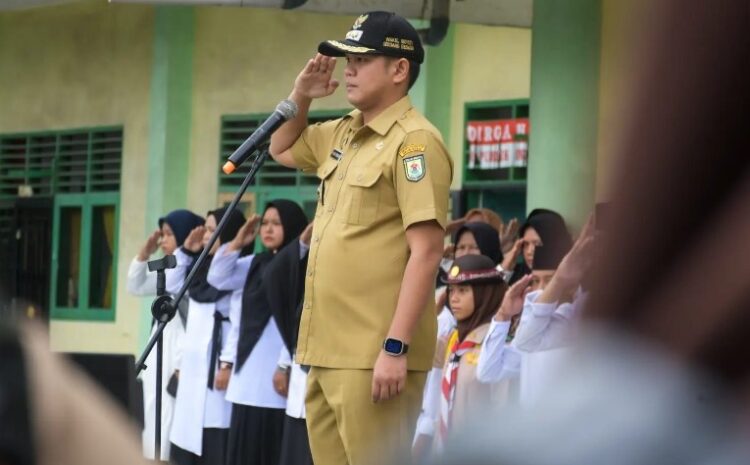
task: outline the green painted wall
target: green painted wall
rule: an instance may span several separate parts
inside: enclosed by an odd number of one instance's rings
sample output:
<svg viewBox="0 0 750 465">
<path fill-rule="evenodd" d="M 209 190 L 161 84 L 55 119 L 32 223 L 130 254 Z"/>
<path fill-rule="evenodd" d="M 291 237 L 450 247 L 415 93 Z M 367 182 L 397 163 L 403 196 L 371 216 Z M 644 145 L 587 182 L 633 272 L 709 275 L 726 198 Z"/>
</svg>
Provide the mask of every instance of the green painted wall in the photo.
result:
<svg viewBox="0 0 750 465">
<path fill-rule="evenodd" d="M 573 225 L 581 225 L 593 205 L 596 179 L 601 19 L 601 0 L 537 0 L 534 4 L 534 22 L 532 31 L 531 100 L 530 107 L 531 123 L 529 173 L 527 197 L 527 210 L 544 207 L 557 210 Z"/>
<path fill-rule="evenodd" d="M 424 114 L 440 131 L 447 147 L 451 147 L 452 134 L 451 127 L 452 92 L 454 69 L 453 65 L 455 50 L 455 25 L 450 25 L 448 32 L 442 42 L 437 47 L 427 47 L 426 61 L 421 72 L 425 73 L 422 78 L 425 82 L 425 101 Z"/>
<path fill-rule="evenodd" d="M 145 180 L 148 172 L 148 101 L 151 71 L 154 15 L 152 7 L 112 5 L 96 0 L 43 8 L 0 13 L 0 129 L 1 133 L 116 125 L 124 127 L 119 243 L 116 322 L 108 323 L 51 320 L 50 327 L 52 349 L 66 351 L 83 351 L 132 352 L 136 350 L 141 305 L 138 300 L 128 296 L 125 281 L 129 263 L 143 240 L 146 198 Z"/>
<path fill-rule="evenodd" d="M 155 11 L 153 53 L 149 107 L 149 126 L 148 175 L 146 188 L 148 201 L 145 212 L 145 226 L 144 237 L 157 227 L 159 218 L 169 211 L 186 207 L 191 133 L 194 30 L 194 11 L 192 7 L 172 7 L 158 6 Z M 151 299 L 143 299 L 143 308 L 139 329 L 139 344 L 144 346 L 151 329 Z"/>
</svg>

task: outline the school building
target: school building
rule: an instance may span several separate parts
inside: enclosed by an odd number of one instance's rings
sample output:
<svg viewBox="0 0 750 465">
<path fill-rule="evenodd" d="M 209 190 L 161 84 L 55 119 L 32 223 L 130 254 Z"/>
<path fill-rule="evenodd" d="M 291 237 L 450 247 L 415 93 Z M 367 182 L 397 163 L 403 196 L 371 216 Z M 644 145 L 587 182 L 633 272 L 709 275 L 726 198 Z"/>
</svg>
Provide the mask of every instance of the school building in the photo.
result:
<svg viewBox="0 0 750 465">
<path fill-rule="evenodd" d="M 209 5 L 211 1 L 175 6 L 176 1 L 109 2 L 102 0 L 2 0 L 0 4 L 0 254 L 6 305 L 49 322 L 52 349 L 61 351 L 137 353 L 150 331 L 150 301 L 129 296 L 125 285 L 128 266 L 161 215 L 175 208 L 188 208 L 201 214 L 231 199 L 245 173 L 226 176 L 220 170 L 224 160 L 288 94 L 299 71 L 321 40 L 342 37 L 358 15 L 321 11 L 322 0 L 293 9 Z M 420 78 L 410 93 L 412 102 L 441 130 L 456 166 L 451 207 L 455 216 L 474 206 L 491 207 L 508 219 L 538 207 L 556 208 L 577 228 L 605 186 L 606 152 L 616 135 L 618 95 L 623 73 L 623 5 L 615 0 L 535 0 L 441 2 L 451 8 L 450 26 L 441 32 L 438 21 L 415 17 L 414 24 L 438 36 L 439 44 L 428 46 Z M 279 197 L 297 199 L 311 214 L 316 202 L 317 179 L 267 162 L 243 201 L 247 212 L 262 209 L 266 201 Z M 342 91 L 314 103 L 311 121 L 337 117 L 351 110 Z M 417 5 L 424 2 L 383 2 L 385 7 Z M 342 81 L 342 62 L 336 72 Z"/>
</svg>

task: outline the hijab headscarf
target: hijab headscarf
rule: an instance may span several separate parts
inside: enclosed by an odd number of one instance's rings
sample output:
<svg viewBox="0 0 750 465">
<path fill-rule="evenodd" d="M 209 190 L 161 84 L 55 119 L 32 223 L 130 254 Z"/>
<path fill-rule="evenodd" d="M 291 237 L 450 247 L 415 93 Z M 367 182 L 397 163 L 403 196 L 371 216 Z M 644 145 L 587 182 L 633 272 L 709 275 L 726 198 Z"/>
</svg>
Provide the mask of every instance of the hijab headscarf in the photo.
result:
<svg viewBox="0 0 750 465">
<path fill-rule="evenodd" d="M 235 371 L 240 370 L 260 338 L 272 314 L 266 292 L 266 285 L 263 279 L 267 265 L 274 259 L 277 251 L 268 251 L 256 255 L 249 269 L 244 287 L 242 299 L 242 312 L 240 324 L 240 331 L 235 364 Z M 264 213 L 271 208 L 277 208 L 283 229 L 283 240 L 279 250 L 291 243 L 297 238 L 308 224 L 307 218 L 301 207 L 295 202 L 283 199 L 270 201 L 266 206 Z M 273 284 L 285 286 L 285 281 L 273 283 Z"/>
<path fill-rule="evenodd" d="M 209 255 L 202 265 L 196 272 L 194 279 L 190 285 L 189 290 L 190 298 L 201 303 L 215 302 L 220 298 L 228 293 L 228 291 L 220 291 L 208 283 L 207 278 L 213 255 Z M 219 243 L 224 244 L 232 240 L 236 235 L 240 228 L 245 223 L 245 218 L 243 214 L 236 209 L 231 211 L 230 215 L 224 228 L 219 235 Z M 207 216 L 214 216 L 218 225 L 227 213 L 227 208 L 225 207 L 208 212 Z"/>
<path fill-rule="evenodd" d="M 526 230 L 531 227 L 536 231 L 542 241 L 542 245 L 547 244 L 553 244 L 556 250 L 564 249 L 569 251 L 572 246 L 573 242 L 562 215 L 552 210 L 540 208 L 531 211 L 519 231 L 519 237 L 522 238 Z M 522 260 L 515 268 L 509 284 L 512 285 L 524 276 L 530 273 L 531 269 L 527 264 L 525 260 Z"/>
<path fill-rule="evenodd" d="M 158 223 L 160 229 L 164 223 L 169 225 L 174 234 L 177 246 L 178 247 L 182 246 L 189 234 L 193 229 L 202 225 L 205 223 L 205 219 L 194 213 L 185 209 L 179 209 L 170 212 L 163 217 L 159 218 Z"/>
<path fill-rule="evenodd" d="M 455 247 L 462 235 L 467 231 L 472 233 L 482 255 L 490 258 L 496 265 L 503 261 L 503 255 L 499 238 L 499 231 L 489 224 L 480 222 L 465 223 L 454 235 L 453 243 Z"/>
</svg>

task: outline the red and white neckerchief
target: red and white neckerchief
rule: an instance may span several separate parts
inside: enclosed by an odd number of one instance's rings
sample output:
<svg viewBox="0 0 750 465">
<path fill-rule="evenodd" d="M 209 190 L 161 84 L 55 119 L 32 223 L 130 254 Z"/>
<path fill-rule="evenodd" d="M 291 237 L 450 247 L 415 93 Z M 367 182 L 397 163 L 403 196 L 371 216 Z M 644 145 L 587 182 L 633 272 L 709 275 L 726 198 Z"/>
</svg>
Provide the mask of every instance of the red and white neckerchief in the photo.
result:
<svg viewBox="0 0 750 465">
<path fill-rule="evenodd" d="M 441 397 L 439 430 L 438 439 L 439 450 L 442 449 L 446 441 L 451 424 L 451 418 L 455 396 L 458 373 L 461 357 L 466 353 L 476 347 L 479 343 L 466 340 L 459 343 L 457 330 L 452 334 L 448 344 L 447 359 L 447 363 L 445 367 L 441 384 Z"/>
</svg>

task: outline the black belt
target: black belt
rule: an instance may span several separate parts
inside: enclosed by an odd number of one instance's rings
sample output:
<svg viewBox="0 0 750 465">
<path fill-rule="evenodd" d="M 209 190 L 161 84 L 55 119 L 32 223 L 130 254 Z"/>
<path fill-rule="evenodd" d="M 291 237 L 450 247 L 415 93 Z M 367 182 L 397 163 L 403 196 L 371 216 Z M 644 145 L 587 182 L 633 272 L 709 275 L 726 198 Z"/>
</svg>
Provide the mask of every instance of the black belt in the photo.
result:
<svg viewBox="0 0 750 465">
<path fill-rule="evenodd" d="M 207 386 L 210 390 L 214 388 L 214 379 L 218 361 L 222 346 L 222 323 L 225 321 L 230 321 L 228 317 L 223 316 L 221 312 L 215 310 L 214 315 L 214 321 L 212 338 L 211 355 L 208 373 L 208 379 Z"/>
</svg>

